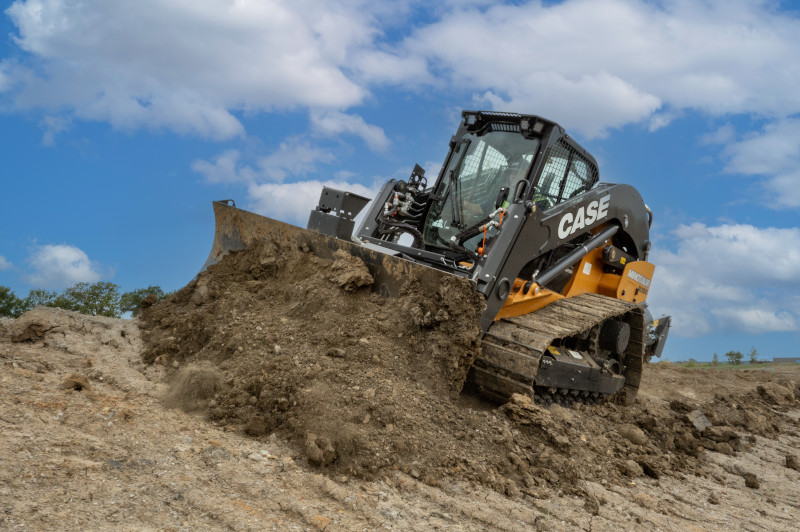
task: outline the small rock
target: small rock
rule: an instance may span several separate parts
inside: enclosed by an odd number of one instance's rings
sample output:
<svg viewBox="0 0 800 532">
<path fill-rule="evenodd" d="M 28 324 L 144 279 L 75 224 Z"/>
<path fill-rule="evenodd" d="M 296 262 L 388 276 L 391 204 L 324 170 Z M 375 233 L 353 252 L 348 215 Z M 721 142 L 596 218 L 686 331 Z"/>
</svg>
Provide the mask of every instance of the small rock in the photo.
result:
<svg viewBox="0 0 800 532">
<path fill-rule="evenodd" d="M 292 458 L 287 456 L 288 457 L 283 457 L 281 461 L 281 468 L 283 472 L 291 471 L 295 469 L 296 469 L 296 465 L 293 459 Z"/>
<path fill-rule="evenodd" d="M 361 344 L 363 345 L 367 345 L 371 342 L 366 338 L 361 338 L 357 341 Z"/>
<path fill-rule="evenodd" d="M 249 459 L 255 461 L 261 461 L 265 458 L 259 453 L 252 453 L 248 455 L 248 457 Z"/>
<path fill-rule="evenodd" d="M 720 500 L 716 494 L 712 492 L 707 499 L 710 504 L 716 505 L 720 504 Z"/>
<path fill-rule="evenodd" d="M 618 434 L 633 443 L 637 445 L 644 445 L 648 442 L 648 438 L 643 431 L 634 425 L 627 424 L 623 425 L 617 429 Z"/>
<path fill-rule="evenodd" d="M 311 523 L 316 529 L 320 531 L 324 531 L 331 523 L 330 519 L 324 516 L 320 515 L 316 515 L 312 518 Z"/>
<path fill-rule="evenodd" d="M 372 361 L 377 364 L 381 362 L 379 355 L 375 354 L 374 354 L 372 358 Z"/>
<path fill-rule="evenodd" d="M 652 510 L 656 508 L 658 502 L 654 498 L 649 495 L 643 493 L 639 493 L 633 496 L 633 500 L 635 503 L 644 508 Z"/>
<path fill-rule="evenodd" d="M 715 450 L 720 453 L 730 456 L 734 456 L 735 454 L 734 450 L 730 444 L 726 442 L 720 442 L 715 444 Z"/>
<path fill-rule="evenodd" d="M 325 466 L 333 462 L 336 457 L 336 451 L 331 441 L 327 438 L 323 436 L 319 436 L 313 433 L 308 433 L 305 444 L 305 453 L 310 463 L 321 466 Z"/>
<path fill-rule="evenodd" d="M 700 410 L 696 409 L 686 414 L 686 417 L 691 424 L 699 431 L 703 432 L 702 431 L 712 426 L 712 424 Z"/>
<path fill-rule="evenodd" d="M 787 454 L 785 458 L 786 462 L 786 467 L 797 471 L 800 471 L 800 463 L 799 465 L 798 460 L 794 455 L 788 454 Z"/>
<path fill-rule="evenodd" d="M 644 473 L 643 469 L 638 463 L 633 460 L 627 460 L 618 464 L 617 467 L 620 473 L 624 475 L 629 477 L 636 478 L 641 477 Z"/>
<path fill-rule="evenodd" d="M 192 304 L 199 306 L 206 302 L 209 298 L 210 294 L 208 287 L 204 284 L 198 285 L 196 289 L 191 298 Z M 145 308 L 143 299 L 142 304 L 142 308 Z M 153 297 L 154 301 L 155 299 L 154 295 Z"/>
<path fill-rule="evenodd" d="M 326 353 L 327 356 L 334 358 L 345 358 L 346 353 L 344 349 L 336 347 L 334 347 L 329 349 Z"/>
<path fill-rule="evenodd" d="M 749 488 L 758 489 L 760 485 L 759 481 L 755 474 L 751 473 L 745 473 L 742 475 L 745 481 L 745 486 Z"/>
<path fill-rule="evenodd" d="M 363 397 L 366 399 L 373 399 L 375 396 L 375 389 L 369 388 L 370 389 L 366 389 L 363 393 Z"/>
<path fill-rule="evenodd" d="M 279 345 L 275 344 L 273 348 L 273 350 L 276 355 L 280 355 L 282 353 L 282 349 Z"/>
</svg>

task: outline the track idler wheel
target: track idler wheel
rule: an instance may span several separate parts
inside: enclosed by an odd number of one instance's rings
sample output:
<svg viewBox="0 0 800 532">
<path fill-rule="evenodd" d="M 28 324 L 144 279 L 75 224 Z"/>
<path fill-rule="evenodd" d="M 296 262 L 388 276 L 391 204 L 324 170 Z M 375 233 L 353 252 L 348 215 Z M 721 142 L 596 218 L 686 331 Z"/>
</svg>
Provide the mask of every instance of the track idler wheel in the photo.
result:
<svg viewBox="0 0 800 532">
<path fill-rule="evenodd" d="M 629 324 L 625 322 L 616 320 L 609 320 L 602 324 L 599 336 L 599 347 L 617 354 L 623 354 L 629 343 L 631 330 Z"/>
</svg>

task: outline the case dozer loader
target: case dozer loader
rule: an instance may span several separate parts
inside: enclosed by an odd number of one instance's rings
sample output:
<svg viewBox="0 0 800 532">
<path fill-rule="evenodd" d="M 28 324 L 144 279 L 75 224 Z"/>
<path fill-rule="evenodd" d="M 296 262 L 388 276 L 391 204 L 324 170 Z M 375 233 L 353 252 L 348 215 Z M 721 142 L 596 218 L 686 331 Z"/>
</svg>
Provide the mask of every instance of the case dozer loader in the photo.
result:
<svg viewBox="0 0 800 532">
<path fill-rule="evenodd" d="M 655 266 L 646 260 L 652 245 L 648 237 L 653 214 L 633 187 L 623 184 L 599 183 L 596 161 L 555 122 L 533 115 L 486 111 L 463 111 L 461 124 L 449 144 L 449 152 L 436 180 L 430 185 L 423 169 L 416 165 L 408 180 L 389 180 L 371 201 L 352 192 L 323 188 L 318 206 L 311 213 L 306 230 L 236 208 L 231 200 L 215 202 L 216 236 L 206 267 L 230 250 L 242 249 L 262 237 L 309 247 L 317 255 L 330 257 L 340 248 L 363 259 L 375 279 L 374 288 L 389 298 L 396 294 L 410 277 L 434 291 L 445 275 L 468 278 L 487 303 L 481 316 L 482 352 L 469 372 L 468 385 L 485 395 L 503 401 L 514 393 L 523 393 L 545 402 L 591 402 L 614 395 L 629 402 L 636 397 L 644 361 L 661 354 L 670 327 L 670 317 L 653 320 L 645 305 Z M 356 229 L 356 216 L 369 204 Z"/>
</svg>

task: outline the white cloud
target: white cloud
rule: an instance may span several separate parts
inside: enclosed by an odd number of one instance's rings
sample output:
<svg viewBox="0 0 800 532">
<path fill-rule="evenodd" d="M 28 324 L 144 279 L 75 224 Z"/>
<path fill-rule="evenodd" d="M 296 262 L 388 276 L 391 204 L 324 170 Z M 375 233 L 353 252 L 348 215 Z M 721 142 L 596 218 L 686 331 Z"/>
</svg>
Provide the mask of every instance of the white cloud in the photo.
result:
<svg viewBox="0 0 800 532">
<path fill-rule="evenodd" d="M 245 130 L 234 114 L 237 110 L 258 111 L 307 106 L 340 108 L 358 104 L 368 93 L 342 71 L 353 48 L 369 47 L 378 30 L 369 10 L 362 9 L 361 2 L 292 1 L 234 2 L 140 0 L 136 2 L 18 0 L 6 10 L 18 29 L 17 45 L 36 59 L 36 76 L 32 69 L 16 75 L 23 86 L 16 94 L 16 104 L 23 108 L 71 109 L 78 118 L 107 121 L 119 128 L 168 128 L 180 133 L 191 133 L 218 139 L 241 135 Z M 8 71 L 0 81 L 9 86 Z"/>
<path fill-rule="evenodd" d="M 239 162 L 241 154 L 238 150 L 229 150 L 222 153 L 215 158 L 213 162 L 198 159 L 192 163 L 191 168 L 205 177 L 206 182 L 211 183 L 222 183 L 247 182 L 254 180 L 257 175 L 253 169 L 248 167 L 240 167 Z"/>
<path fill-rule="evenodd" d="M 66 111 L 81 119 L 107 121 L 119 128 L 163 128 L 220 139 L 245 134 L 237 114 L 303 107 L 322 114 L 312 116 L 335 131 L 358 134 L 377 150 L 387 143 L 382 130 L 342 111 L 362 103 L 374 85 L 388 84 L 418 88 L 423 85 L 440 93 L 479 93 L 494 105 L 554 118 L 572 130 L 591 136 L 604 135 L 609 128 L 640 122 L 654 131 L 687 109 L 715 115 L 744 114 L 781 118 L 800 112 L 800 69 L 800 18 L 773 2 L 590 0 L 497 4 L 481 1 L 438 3 L 299 0 L 231 1 L 141 0 L 137 2 L 17 0 L 6 11 L 19 31 L 14 42 L 28 54 L 19 65 L 5 60 L 0 67 L 0 90 L 12 94 L 18 107 Z"/>
<path fill-rule="evenodd" d="M 95 282 L 100 280 L 103 276 L 100 265 L 90 260 L 87 254 L 77 247 L 65 244 L 38 246 L 27 259 L 31 271 L 27 276 L 28 282 L 38 288 L 64 288 L 79 282 Z"/>
<path fill-rule="evenodd" d="M 402 49 L 426 58 L 434 75 L 448 79 L 452 86 L 469 87 L 490 97 L 496 105 L 522 106 L 513 110 L 542 114 L 558 120 L 569 128 L 591 136 L 602 135 L 607 128 L 648 119 L 665 108 L 698 110 L 714 115 L 745 113 L 783 117 L 800 111 L 797 59 L 800 54 L 800 19 L 788 12 L 778 12 L 774 2 L 681 1 L 651 2 L 624 0 L 569 0 L 558 3 L 531 2 L 518 5 L 495 5 L 486 9 L 458 8 L 433 24 L 419 28 L 404 44 Z M 658 127 L 667 115 L 663 115 L 652 125 Z"/>
<path fill-rule="evenodd" d="M 69 124 L 69 120 L 63 118 L 52 116 L 45 116 L 40 124 L 45 130 L 42 140 L 42 144 L 46 146 L 53 146 L 55 143 L 55 139 L 56 135 L 68 129 Z"/>
<path fill-rule="evenodd" d="M 0 271 L 5 271 L 11 269 L 14 265 L 4 257 L 5 256 L 0 255 Z"/>
<path fill-rule="evenodd" d="M 696 223 L 679 226 L 670 236 L 675 240 L 675 250 L 665 249 L 664 242 L 655 248 L 649 260 L 657 266 L 651 295 L 648 300 L 654 312 L 672 314 L 676 334 L 683 336 L 699 336 L 714 331 L 745 331 L 751 333 L 786 331 L 797 331 L 800 327 L 800 228 L 762 228 L 741 224 L 729 224 L 712 226 Z"/>
<path fill-rule="evenodd" d="M 750 135 L 742 140 L 729 142 L 724 151 L 724 155 L 728 160 L 724 171 L 741 174 L 763 176 L 767 179 L 763 184 L 769 194 L 767 200 L 769 205 L 776 208 L 793 208 L 800 207 L 800 157 L 800 119 L 786 119 L 767 124 L 760 133 Z"/>
<path fill-rule="evenodd" d="M 530 74 L 507 83 L 510 97 L 507 101 L 490 91 L 484 96 L 497 110 L 546 110 L 547 117 L 558 117 L 558 121 L 590 137 L 605 136 L 609 127 L 616 127 L 632 122 L 639 122 L 652 115 L 661 105 L 658 98 L 650 94 L 643 93 L 622 79 L 604 72 L 591 75 L 583 75 L 573 81 L 556 72 L 540 72 L 535 74 Z"/>
<path fill-rule="evenodd" d="M 301 179 L 308 174 L 315 172 L 319 164 L 329 163 L 335 160 L 333 153 L 326 149 L 316 146 L 301 138 L 295 136 L 282 143 L 272 152 L 266 155 L 243 157 L 238 150 L 229 150 L 218 155 L 213 161 L 197 160 L 192 164 L 192 169 L 204 176 L 208 183 L 242 183 L 247 185 L 248 208 L 256 212 L 270 217 L 305 226 L 310 210 L 314 208 L 323 186 L 330 186 L 358 193 L 374 194 L 373 190 L 360 184 L 347 182 L 356 174 L 342 170 L 337 171 L 335 180 L 322 181 Z M 288 178 L 296 181 L 284 183 Z"/>
<path fill-rule="evenodd" d="M 374 197 L 378 189 L 364 186 L 359 184 L 340 181 L 327 181 L 309 180 L 292 183 L 268 183 L 257 185 L 251 185 L 248 192 L 251 203 L 249 207 L 252 211 L 269 217 L 305 227 L 312 209 L 316 208 L 323 186 L 348 191 L 370 198 Z"/>
<path fill-rule="evenodd" d="M 736 133 L 734 127 L 729 123 L 719 126 L 715 131 L 706 134 L 701 137 L 701 143 L 709 145 L 724 145 L 734 140 Z"/>
<path fill-rule="evenodd" d="M 314 132 L 327 136 L 336 136 L 342 133 L 347 133 L 354 134 L 362 138 L 371 149 L 377 151 L 384 151 L 389 145 L 389 140 L 386 136 L 382 128 L 368 124 L 360 116 L 347 114 L 336 111 L 327 111 L 325 112 L 315 112 L 311 114 L 311 118 L 312 128 Z"/>
<path fill-rule="evenodd" d="M 319 163 L 329 163 L 335 160 L 334 154 L 328 150 L 314 145 L 298 137 L 292 137 L 283 142 L 272 152 L 267 155 L 258 157 L 248 163 L 242 162 L 242 154 L 237 150 L 228 150 L 219 155 L 211 162 L 204 160 L 195 160 L 191 166 L 193 170 L 203 175 L 208 183 L 232 183 L 241 182 L 251 184 L 255 184 L 266 181 L 280 182 L 290 176 L 302 176 L 315 171 Z"/>
<path fill-rule="evenodd" d="M 334 154 L 328 150 L 311 144 L 306 141 L 296 138 L 291 138 L 279 144 L 278 149 L 266 156 L 259 159 L 258 165 L 262 173 L 273 181 L 282 181 L 288 176 L 302 176 L 315 171 L 318 163 L 329 163 L 336 159 Z"/>
<path fill-rule="evenodd" d="M 800 167 L 796 167 L 785 171 L 768 179 L 764 184 L 768 194 L 768 206 L 775 208 L 796 208 L 800 207 Z M 796 163 L 800 166 L 800 158 Z"/>
</svg>

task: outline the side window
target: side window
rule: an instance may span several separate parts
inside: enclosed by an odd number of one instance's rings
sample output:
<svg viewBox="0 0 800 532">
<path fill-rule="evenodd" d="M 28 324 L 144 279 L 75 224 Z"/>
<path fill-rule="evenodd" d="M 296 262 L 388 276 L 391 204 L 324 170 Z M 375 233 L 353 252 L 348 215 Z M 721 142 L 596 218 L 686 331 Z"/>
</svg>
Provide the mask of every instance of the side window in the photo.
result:
<svg viewBox="0 0 800 532">
<path fill-rule="evenodd" d="M 589 166 L 583 159 L 576 156 L 573 160 L 566 177 L 566 181 L 561 195 L 562 201 L 569 199 L 587 190 L 591 186 L 590 182 L 590 175 Z"/>
<path fill-rule="evenodd" d="M 542 208 L 548 208 L 553 206 L 559 202 L 559 194 L 562 182 L 567 169 L 569 158 L 569 152 L 559 145 L 552 148 L 549 152 L 543 169 L 537 185 L 534 200 Z"/>
<path fill-rule="evenodd" d="M 542 208 L 549 208 L 590 189 L 597 180 L 597 170 L 579 154 L 564 144 L 560 143 L 550 150 L 537 185 L 534 200 Z"/>
</svg>

